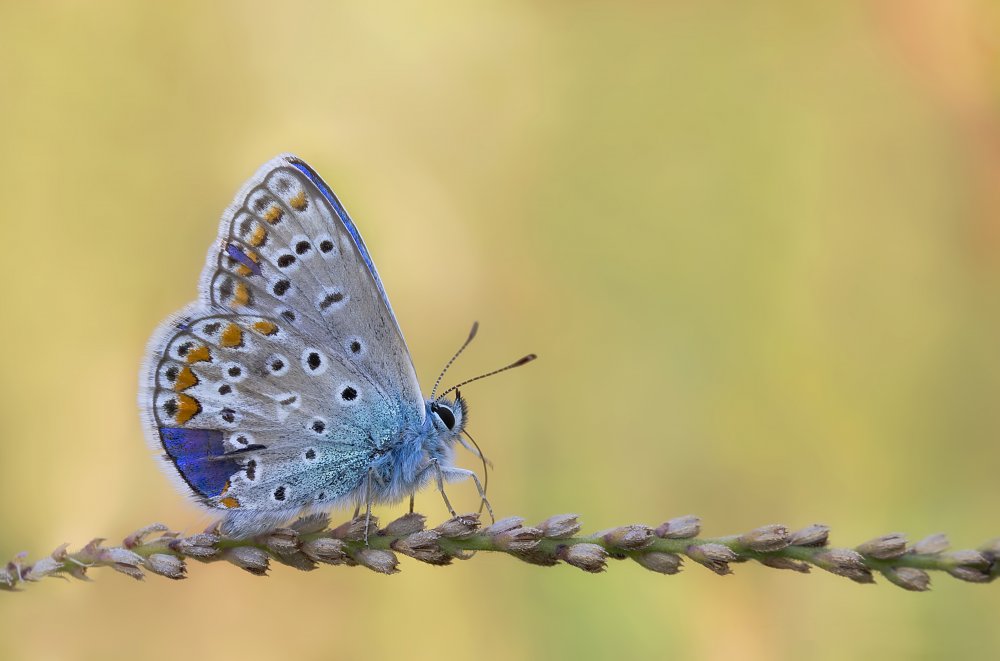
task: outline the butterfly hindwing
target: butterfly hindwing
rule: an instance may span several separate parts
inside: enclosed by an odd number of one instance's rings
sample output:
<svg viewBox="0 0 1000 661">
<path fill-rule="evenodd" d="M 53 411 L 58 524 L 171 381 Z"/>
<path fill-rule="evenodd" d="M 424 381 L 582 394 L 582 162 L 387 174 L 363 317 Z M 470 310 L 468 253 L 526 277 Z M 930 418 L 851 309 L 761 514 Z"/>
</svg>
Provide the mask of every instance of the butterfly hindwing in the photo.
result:
<svg viewBox="0 0 1000 661">
<path fill-rule="evenodd" d="M 188 319 L 164 339 L 160 360 L 151 374 L 152 424 L 169 459 L 203 502 L 212 506 L 234 507 L 255 500 L 255 507 L 285 508 L 307 497 L 302 486 L 308 482 L 317 490 L 311 497 L 324 500 L 343 495 L 346 478 L 330 464 L 341 462 L 351 465 L 371 453 L 371 435 L 396 433 L 394 417 L 380 414 L 380 393 L 356 366 L 332 356 L 279 321 L 257 316 L 208 313 Z M 290 481 L 285 497 L 272 500 L 251 494 L 255 485 L 265 487 L 276 480 Z M 252 467 L 247 481 L 239 479 L 251 457 L 257 461 L 256 471 Z M 312 480 L 291 479 L 297 472 L 314 474 Z M 290 497 L 291 481 L 296 484 L 297 498 Z M 328 482 L 341 486 L 321 492 Z"/>
</svg>

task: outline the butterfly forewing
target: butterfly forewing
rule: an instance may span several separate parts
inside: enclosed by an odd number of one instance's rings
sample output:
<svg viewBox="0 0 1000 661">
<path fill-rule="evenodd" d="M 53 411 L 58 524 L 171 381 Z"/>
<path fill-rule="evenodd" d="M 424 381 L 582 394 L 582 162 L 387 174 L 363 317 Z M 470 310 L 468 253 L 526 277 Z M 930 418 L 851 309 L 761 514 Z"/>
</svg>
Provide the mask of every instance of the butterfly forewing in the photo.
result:
<svg viewBox="0 0 1000 661">
<path fill-rule="evenodd" d="M 236 311 L 251 310 L 262 311 L 281 318 L 314 342 L 334 343 L 363 361 L 382 391 L 402 400 L 422 419 L 423 405 L 415 373 L 403 338 L 363 244 L 336 198 L 326 196 L 296 164 L 307 167 L 292 156 L 273 160 L 251 183 L 255 183 L 239 197 L 224 220 L 218 249 L 211 256 L 203 280 L 204 296 L 214 306 Z M 330 190 L 317 178 L 325 191 Z"/>
</svg>

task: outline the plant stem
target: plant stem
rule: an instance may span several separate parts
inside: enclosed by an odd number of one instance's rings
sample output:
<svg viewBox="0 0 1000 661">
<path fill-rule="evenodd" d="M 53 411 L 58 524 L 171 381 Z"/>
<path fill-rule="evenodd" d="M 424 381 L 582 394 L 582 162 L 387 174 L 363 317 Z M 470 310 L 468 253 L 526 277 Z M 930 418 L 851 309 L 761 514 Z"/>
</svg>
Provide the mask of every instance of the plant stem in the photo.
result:
<svg viewBox="0 0 1000 661">
<path fill-rule="evenodd" d="M 929 589 L 931 571 L 939 571 L 968 582 L 990 582 L 1000 576 L 1000 538 L 973 550 L 947 551 L 947 539 L 937 534 L 909 546 L 899 533 L 886 534 L 851 549 L 827 546 L 829 529 L 817 524 L 793 532 L 781 525 L 764 526 L 742 534 L 719 537 L 699 537 L 701 521 L 692 516 L 675 518 L 656 528 L 636 524 L 621 526 L 588 536 L 579 535 L 581 527 L 577 515 L 556 515 L 532 528 L 515 516 L 481 529 L 477 514 L 460 515 L 428 530 L 423 515 L 407 514 L 381 529 L 373 517 L 366 532 L 363 517 L 332 528 L 326 515 L 308 515 L 288 525 L 248 539 L 223 538 L 216 529 L 185 537 L 157 523 L 125 537 L 121 546 L 107 547 L 98 538 L 71 554 L 62 546 L 48 556 L 28 564 L 22 555 L 0 569 L 0 589 L 14 590 L 46 576 L 65 575 L 85 580 L 89 568 L 104 566 L 141 580 L 147 571 L 175 579 L 185 578 L 188 559 L 210 562 L 226 561 L 259 576 L 267 573 L 271 560 L 309 571 L 320 564 L 361 565 L 381 573 L 396 573 L 398 566 L 397 552 L 429 564 L 446 565 L 457 559 L 469 559 L 476 552 L 498 552 L 535 565 L 568 564 L 592 573 L 606 570 L 607 559 L 630 559 L 645 568 L 662 574 L 677 574 L 685 558 L 721 574 L 731 573 L 731 564 L 752 561 L 771 567 L 806 573 L 814 566 L 861 583 L 872 583 L 876 572 L 903 589 L 922 591 Z"/>
</svg>

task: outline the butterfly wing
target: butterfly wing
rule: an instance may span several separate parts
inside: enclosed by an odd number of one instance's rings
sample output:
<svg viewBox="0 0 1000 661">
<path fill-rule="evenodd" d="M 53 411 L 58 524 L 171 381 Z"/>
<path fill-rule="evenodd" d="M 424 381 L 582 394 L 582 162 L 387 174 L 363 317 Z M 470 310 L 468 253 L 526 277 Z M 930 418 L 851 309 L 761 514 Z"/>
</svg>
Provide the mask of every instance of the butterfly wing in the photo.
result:
<svg viewBox="0 0 1000 661">
<path fill-rule="evenodd" d="M 361 331 L 367 332 L 366 355 L 381 386 L 410 405 L 422 421 L 424 413 L 422 397 L 410 355 L 369 253 L 347 212 L 329 188 L 309 166 L 293 155 L 282 155 L 265 164 L 243 187 L 222 219 L 218 244 L 210 251 L 202 280 L 202 298 L 207 307 L 234 311 L 261 310 L 281 317 L 313 341 L 357 337 Z"/>
<path fill-rule="evenodd" d="M 296 157 L 284 155 L 270 161 L 247 182 L 223 217 L 218 243 L 211 249 L 202 279 L 201 301 L 165 323 L 152 340 L 141 401 L 146 411 L 147 434 L 155 448 L 161 450 L 199 501 L 210 507 L 285 510 L 318 501 L 332 501 L 357 488 L 375 451 L 423 421 L 424 406 L 408 351 L 365 246 L 339 201 L 317 175 Z"/>
</svg>

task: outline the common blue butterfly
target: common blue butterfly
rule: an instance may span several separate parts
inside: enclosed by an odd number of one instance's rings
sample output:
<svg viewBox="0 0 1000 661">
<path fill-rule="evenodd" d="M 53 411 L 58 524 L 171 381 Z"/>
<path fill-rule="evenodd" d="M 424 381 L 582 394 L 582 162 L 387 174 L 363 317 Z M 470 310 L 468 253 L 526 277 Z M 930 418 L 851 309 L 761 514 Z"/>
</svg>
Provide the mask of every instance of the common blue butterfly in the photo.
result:
<svg viewBox="0 0 1000 661">
<path fill-rule="evenodd" d="M 455 386 L 436 398 L 424 399 L 404 340 L 366 246 L 339 199 L 311 167 L 295 156 L 284 153 L 268 162 L 242 187 L 221 218 L 218 242 L 210 249 L 200 282 L 200 299 L 165 321 L 152 337 L 141 377 L 140 400 L 148 443 L 162 455 L 179 487 L 207 509 L 224 514 L 222 532 L 240 538 L 273 528 L 304 510 L 341 505 L 398 502 L 434 479 L 444 495 L 442 480 L 472 478 L 486 500 L 476 474 L 452 464 L 455 442 L 468 446 L 461 436 L 467 420 L 467 405 Z M 534 358 L 531 354 L 508 367 L 520 365 Z"/>
</svg>

